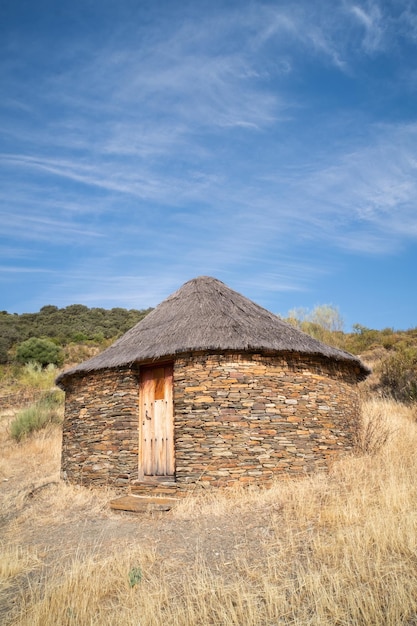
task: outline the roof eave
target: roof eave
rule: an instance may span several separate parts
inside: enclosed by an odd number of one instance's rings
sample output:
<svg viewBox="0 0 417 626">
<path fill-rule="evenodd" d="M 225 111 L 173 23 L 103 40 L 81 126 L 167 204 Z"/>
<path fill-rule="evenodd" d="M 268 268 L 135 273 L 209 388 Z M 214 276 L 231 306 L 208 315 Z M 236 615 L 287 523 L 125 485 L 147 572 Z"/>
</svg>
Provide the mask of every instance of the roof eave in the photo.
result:
<svg viewBox="0 0 417 626">
<path fill-rule="evenodd" d="M 346 353 L 346 358 L 333 355 L 332 356 L 326 355 L 321 352 L 305 352 L 290 349 L 280 350 L 264 347 L 252 347 L 248 348 L 236 349 L 227 348 L 223 349 L 213 348 L 187 349 L 182 349 L 172 354 L 165 354 L 127 360 L 112 364 L 88 367 L 88 361 L 67 371 L 62 372 L 56 379 L 55 384 L 65 391 L 65 381 L 75 376 L 82 377 L 99 371 L 131 368 L 134 366 L 142 366 L 164 361 L 168 361 L 188 355 L 222 353 L 243 352 L 252 354 L 259 353 L 264 355 L 275 356 L 289 354 L 299 354 L 303 356 L 309 356 L 339 363 L 344 363 L 353 368 L 357 368 L 358 381 L 365 380 L 372 371 L 369 367 L 364 364 L 360 359 Z"/>
</svg>

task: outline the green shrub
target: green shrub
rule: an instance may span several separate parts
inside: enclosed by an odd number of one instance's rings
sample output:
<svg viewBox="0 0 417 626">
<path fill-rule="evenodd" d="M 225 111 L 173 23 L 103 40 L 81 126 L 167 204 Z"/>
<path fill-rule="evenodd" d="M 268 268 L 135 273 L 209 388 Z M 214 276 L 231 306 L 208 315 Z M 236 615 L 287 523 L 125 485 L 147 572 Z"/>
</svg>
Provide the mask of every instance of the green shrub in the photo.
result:
<svg viewBox="0 0 417 626">
<path fill-rule="evenodd" d="M 371 329 L 359 324 L 353 324 L 353 333 L 351 333 L 346 336 L 345 349 L 354 354 L 359 354 L 368 350 L 378 345 L 381 345 L 382 336 L 378 330 Z"/>
<path fill-rule="evenodd" d="M 79 343 L 88 340 L 88 337 L 85 333 L 80 331 L 77 331 L 73 333 L 71 339 L 72 342 Z"/>
<path fill-rule="evenodd" d="M 63 356 L 62 349 L 49 339 L 45 339 L 33 337 L 17 345 L 16 353 L 16 359 L 22 363 L 36 362 L 44 366 L 51 364 L 57 365 L 61 365 L 63 361 Z"/>
<path fill-rule="evenodd" d="M 21 387 L 30 388 L 47 391 L 54 387 L 54 382 L 57 375 L 57 369 L 55 365 L 50 364 L 46 367 L 42 367 L 42 365 L 36 362 L 29 362 L 19 369 L 16 373 L 16 377 L 19 381 Z"/>
<path fill-rule="evenodd" d="M 62 417 L 63 393 L 57 390 L 45 394 L 42 398 L 32 405 L 20 411 L 10 425 L 10 433 L 12 438 L 18 442 L 33 432 L 38 431 L 53 423 L 61 423 Z"/>
<path fill-rule="evenodd" d="M 401 348 L 383 362 L 380 368 L 380 383 L 383 389 L 387 391 L 396 400 L 406 403 L 417 402 L 417 348 Z"/>
</svg>

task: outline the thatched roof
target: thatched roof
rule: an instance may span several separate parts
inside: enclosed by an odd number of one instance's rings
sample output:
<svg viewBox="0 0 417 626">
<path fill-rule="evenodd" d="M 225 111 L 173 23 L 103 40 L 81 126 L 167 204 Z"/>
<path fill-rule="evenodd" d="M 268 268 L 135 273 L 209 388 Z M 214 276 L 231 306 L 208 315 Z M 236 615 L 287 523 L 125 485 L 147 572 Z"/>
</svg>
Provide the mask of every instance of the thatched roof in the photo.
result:
<svg viewBox="0 0 417 626">
<path fill-rule="evenodd" d="M 61 374 L 56 382 L 65 387 L 65 379 L 75 374 L 125 366 L 137 362 L 145 362 L 196 351 L 258 351 L 272 353 L 297 353 L 323 356 L 336 361 L 347 362 L 360 368 L 358 378 L 364 378 L 369 372 L 359 359 L 349 353 L 329 346 L 316 340 L 230 288 L 215 278 L 202 276 L 189 281 L 160 304 L 143 319 L 102 353 Z"/>
</svg>

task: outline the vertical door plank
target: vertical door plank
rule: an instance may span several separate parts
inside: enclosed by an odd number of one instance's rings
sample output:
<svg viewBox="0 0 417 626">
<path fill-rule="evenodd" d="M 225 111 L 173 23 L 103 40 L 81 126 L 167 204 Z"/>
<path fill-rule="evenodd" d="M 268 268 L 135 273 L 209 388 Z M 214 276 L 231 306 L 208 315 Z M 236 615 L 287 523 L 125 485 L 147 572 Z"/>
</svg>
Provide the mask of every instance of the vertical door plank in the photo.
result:
<svg viewBox="0 0 417 626">
<path fill-rule="evenodd" d="M 142 377 L 141 392 L 141 408 L 142 408 L 140 417 L 142 426 L 142 435 L 141 450 L 143 475 L 148 475 L 152 474 L 153 456 L 153 390 L 154 385 L 151 371 L 145 370 Z"/>
<path fill-rule="evenodd" d="M 155 460 L 156 465 L 155 469 L 156 475 L 166 475 L 166 447 L 165 434 L 166 412 L 166 403 L 165 399 L 155 400 L 155 445 L 156 449 Z"/>
<path fill-rule="evenodd" d="M 173 404 L 173 368 L 172 365 L 165 367 L 165 389 L 166 411 L 167 411 L 165 425 L 166 449 L 166 474 L 170 476 L 174 475 L 175 471 L 174 439 L 174 427 Z"/>
</svg>

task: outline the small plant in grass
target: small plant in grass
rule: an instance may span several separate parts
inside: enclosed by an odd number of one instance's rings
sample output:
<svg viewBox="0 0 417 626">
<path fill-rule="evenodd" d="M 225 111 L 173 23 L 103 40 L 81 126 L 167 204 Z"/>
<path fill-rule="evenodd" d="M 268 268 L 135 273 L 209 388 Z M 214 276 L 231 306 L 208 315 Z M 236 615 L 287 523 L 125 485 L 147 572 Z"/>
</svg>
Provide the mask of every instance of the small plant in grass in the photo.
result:
<svg viewBox="0 0 417 626">
<path fill-rule="evenodd" d="M 62 422 L 62 415 L 63 393 L 57 390 L 47 393 L 34 404 L 20 411 L 10 425 L 10 433 L 12 438 L 18 442 L 33 432 L 38 431 L 50 424 Z"/>
<path fill-rule="evenodd" d="M 142 571 L 140 567 L 133 567 L 129 572 L 129 584 L 132 589 L 136 584 L 137 584 L 141 582 L 142 578 Z"/>
</svg>

